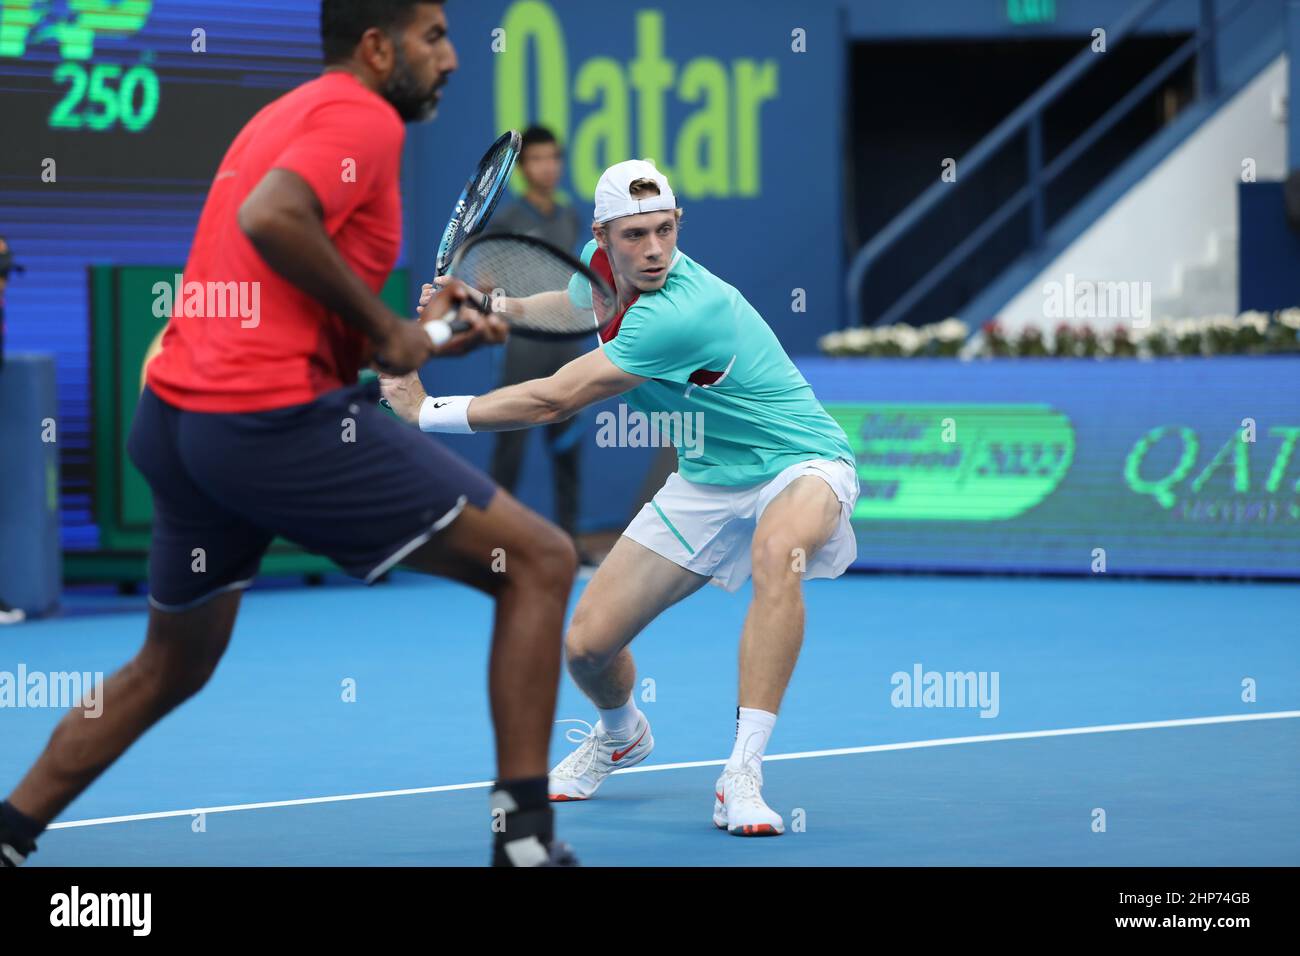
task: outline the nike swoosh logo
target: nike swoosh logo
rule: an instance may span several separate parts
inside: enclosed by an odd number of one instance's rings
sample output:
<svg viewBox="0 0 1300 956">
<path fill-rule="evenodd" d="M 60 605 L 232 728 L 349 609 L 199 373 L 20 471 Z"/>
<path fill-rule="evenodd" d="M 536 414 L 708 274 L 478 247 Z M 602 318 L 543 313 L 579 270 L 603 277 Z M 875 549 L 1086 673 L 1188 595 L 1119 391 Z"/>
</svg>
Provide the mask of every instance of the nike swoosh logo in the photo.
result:
<svg viewBox="0 0 1300 956">
<path fill-rule="evenodd" d="M 623 750 L 615 750 L 611 756 L 611 762 L 618 762 L 636 747 L 640 742 L 648 731 L 648 724 L 647 727 L 637 739 L 629 746 Z"/>
<path fill-rule="evenodd" d="M 435 409 L 443 407 L 450 404 L 450 402 L 435 402 L 433 406 Z"/>
</svg>

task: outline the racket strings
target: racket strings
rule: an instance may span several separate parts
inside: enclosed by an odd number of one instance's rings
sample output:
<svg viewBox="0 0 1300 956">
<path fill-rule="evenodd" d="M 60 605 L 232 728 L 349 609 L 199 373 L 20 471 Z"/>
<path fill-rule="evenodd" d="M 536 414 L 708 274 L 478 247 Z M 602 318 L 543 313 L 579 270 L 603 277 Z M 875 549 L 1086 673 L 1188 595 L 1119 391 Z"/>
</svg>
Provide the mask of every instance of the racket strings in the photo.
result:
<svg viewBox="0 0 1300 956">
<path fill-rule="evenodd" d="M 571 296 L 568 291 L 576 273 L 573 266 L 544 246 L 518 237 L 488 235 L 467 246 L 451 271 L 452 275 L 493 299 L 495 311 L 503 315 L 516 332 L 566 336 L 596 331 L 600 324 L 595 311 L 585 300 L 587 291 L 591 289 L 593 302 L 605 299 L 607 290 L 591 283 L 584 275 L 577 276 L 578 296 Z"/>
<path fill-rule="evenodd" d="M 505 190 L 520 151 L 520 137 L 517 132 L 511 131 L 502 135 L 480 161 L 479 169 L 466 185 L 445 230 L 439 247 L 436 265 L 436 274 L 443 275 L 460 247 L 484 227 L 492 215 Z"/>
</svg>

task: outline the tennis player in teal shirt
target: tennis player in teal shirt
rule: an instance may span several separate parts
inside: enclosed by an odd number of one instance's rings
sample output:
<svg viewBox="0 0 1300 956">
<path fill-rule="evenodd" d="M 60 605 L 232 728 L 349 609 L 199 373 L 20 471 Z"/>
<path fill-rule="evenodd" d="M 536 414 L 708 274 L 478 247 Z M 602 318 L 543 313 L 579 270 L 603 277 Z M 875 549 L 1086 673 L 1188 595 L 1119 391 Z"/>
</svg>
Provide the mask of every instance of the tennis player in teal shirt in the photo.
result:
<svg viewBox="0 0 1300 956">
<path fill-rule="evenodd" d="M 589 282 L 575 275 L 569 298 L 609 321 L 598 347 L 548 376 L 475 396 L 427 396 L 416 374 L 383 380 L 384 393 L 397 413 L 428 431 L 467 433 L 525 428 L 564 420 L 594 402 L 625 394 L 627 404 L 666 430 L 678 450 L 679 468 L 628 526 L 583 593 L 565 638 L 570 675 L 598 709 L 597 723 L 568 733 L 576 748 L 549 773 L 552 800 L 588 800 L 613 771 L 641 763 L 654 748 L 653 734 L 633 695 L 637 672 L 628 645 L 659 614 L 710 582 L 732 592 L 753 577 L 753 597 L 742 632 L 737 730 L 732 752 L 715 787 L 713 823 L 739 836 L 783 834 L 784 819 L 762 799 L 762 762 L 804 637 L 803 579 L 839 577 L 857 556 L 850 519 L 859 491 L 853 452 L 844 433 L 823 408 L 764 320 L 737 290 L 676 248 L 681 213 L 667 180 L 649 161 L 633 160 L 611 166 L 597 184 L 592 238 L 581 258 L 616 290 L 617 302 L 593 301 Z"/>
</svg>

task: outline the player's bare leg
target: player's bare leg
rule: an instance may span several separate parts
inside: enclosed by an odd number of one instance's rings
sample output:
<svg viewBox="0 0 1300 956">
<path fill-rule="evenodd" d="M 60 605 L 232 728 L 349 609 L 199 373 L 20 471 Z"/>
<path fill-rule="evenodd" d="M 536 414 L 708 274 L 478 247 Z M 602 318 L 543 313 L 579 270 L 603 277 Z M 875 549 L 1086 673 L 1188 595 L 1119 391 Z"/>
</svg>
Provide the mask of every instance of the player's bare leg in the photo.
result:
<svg viewBox="0 0 1300 956">
<path fill-rule="evenodd" d="M 775 835 L 784 831 L 783 820 L 761 800 L 762 758 L 802 645 L 804 618 L 801 571 L 832 535 L 840 521 L 841 505 L 833 489 L 819 477 L 806 475 L 795 480 L 769 503 L 758 523 L 752 543 L 753 596 L 741 637 L 737 734 L 733 752 L 716 786 L 714 823 L 738 835 Z"/>
<path fill-rule="evenodd" d="M 833 489 L 820 477 L 805 475 L 795 480 L 769 503 L 758 523 L 751 546 L 753 595 L 740 643 L 740 706 L 777 712 L 795 665 L 803 640 L 804 612 L 801 571 L 835 531 L 840 520 L 841 506 Z"/>
<path fill-rule="evenodd" d="M 103 682 L 91 712 L 83 705 L 69 711 L 57 725 L 45 749 L 9 798 L 8 805 L 22 817 L 5 821 L 8 829 L 31 841 L 129 747 L 164 716 L 204 687 L 228 645 L 242 594 L 236 591 L 219 595 L 196 608 L 177 613 L 151 609 L 145 642 L 135 657 Z"/>
<path fill-rule="evenodd" d="M 526 508 L 505 490 L 498 490 L 486 510 L 467 506 L 446 530 L 412 553 L 402 564 L 422 571 L 459 580 L 494 597 L 496 604 L 489 671 L 489 683 L 500 779 L 544 777 L 559 678 L 564 617 L 578 564 L 572 540 L 553 524 Z"/>
<path fill-rule="evenodd" d="M 551 772 L 551 799 L 556 800 L 586 800 L 613 770 L 641 763 L 654 747 L 647 719 L 637 709 L 631 693 L 635 684 L 635 664 L 627 645 L 660 613 L 696 591 L 710 579 L 689 571 L 623 535 L 588 583 L 573 617 L 565 641 L 569 672 L 578 686 L 596 705 L 601 717 L 587 734 L 573 728 L 567 736 L 578 747 Z"/>
<path fill-rule="evenodd" d="M 681 567 L 627 537 L 622 535 L 590 580 L 578 604 L 565 639 L 569 673 L 580 688 L 600 708 L 616 707 L 627 701 L 635 679 L 635 667 L 627 645 L 660 613 L 696 591 L 710 579 Z"/>
<path fill-rule="evenodd" d="M 498 781 L 492 792 L 494 864 L 519 866 L 573 862 L 565 849 L 554 841 L 553 815 L 548 801 L 546 766 L 559 677 L 563 623 L 577 567 L 577 555 L 570 537 L 499 488 L 484 510 L 468 505 L 447 529 L 415 552 L 404 562 L 414 568 L 460 580 L 492 596 L 496 603 L 488 682 L 498 761 Z"/>
<path fill-rule="evenodd" d="M 496 614 L 489 678 L 497 739 L 499 778 L 504 781 L 536 779 L 544 801 L 547 752 L 558 684 L 563 619 L 576 570 L 576 557 L 569 537 L 501 491 L 485 510 L 467 506 L 449 527 L 409 556 L 406 565 L 468 583 L 496 598 Z M 103 712 L 89 719 L 84 706 L 70 711 L 56 728 L 45 751 L 12 794 L 9 804 L 23 818 L 9 823 L 42 829 L 155 723 L 205 685 L 228 645 L 242 593 L 224 593 L 192 610 L 175 613 L 151 609 L 146 642 L 135 658 L 106 680 L 95 707 Z M 504 570 L 496 559 L 495 547 L 505 556 Z"/>
</svg>

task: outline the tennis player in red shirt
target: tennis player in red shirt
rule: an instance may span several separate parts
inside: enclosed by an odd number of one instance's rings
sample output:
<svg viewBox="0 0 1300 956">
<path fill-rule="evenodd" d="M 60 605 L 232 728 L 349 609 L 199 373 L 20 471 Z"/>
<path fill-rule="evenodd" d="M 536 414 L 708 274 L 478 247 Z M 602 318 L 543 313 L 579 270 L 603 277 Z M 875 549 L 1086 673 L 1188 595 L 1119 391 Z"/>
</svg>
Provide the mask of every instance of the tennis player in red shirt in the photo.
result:
<svg viewBox="0 0 1300 956">
<path fill-rule="evenodd" d="M 378 408 L 379 383 L 357 384 L 357 372 L 370 361 L 395 375 L 418 368 L 430 358 L 505 339 L 503 323 L 467 308 L 459 312 L 471 327 L 436 349 L 421 327 L 392 313 L 377 296 L 398 257 L 401 236 L 400 161 L 406 123 L 430 119 L 457 63 L 440 0 L 322 0 L 321 25 L 325 72 L 260 110 L 234 139 L 212 182 L 159 355 L 151 363 L 127 449 L 153 491 L 154 521 L 149 564 L 151 609 L 146 640 L 138 656 L 105 682 L 98 720 L 72 710 L 57 727 L 44 753 L 0 809 L 0 865 L 19 865 L 45 826 L 158 720 L 205 685 L 229 641 L 243 590 L 251 583 L 269 543 L 279 534 L 371 583 L 396 564 L 460 580 L 493 596 L 496 606 L 489 677 L 499 775 L 493 797 L 494 864 L 565 865 L 576 861 L 555 838 L 547 793 L 548 748 L 559 675 L 562 623 L 577 564 L 571 540 L 447 449 Z M 453 286 L 429 307 L 443 316 L 463 302 L 464 289 Z M 497 547 L 508 555 L 507 571 L 492 570 Z"/>
</svg>

